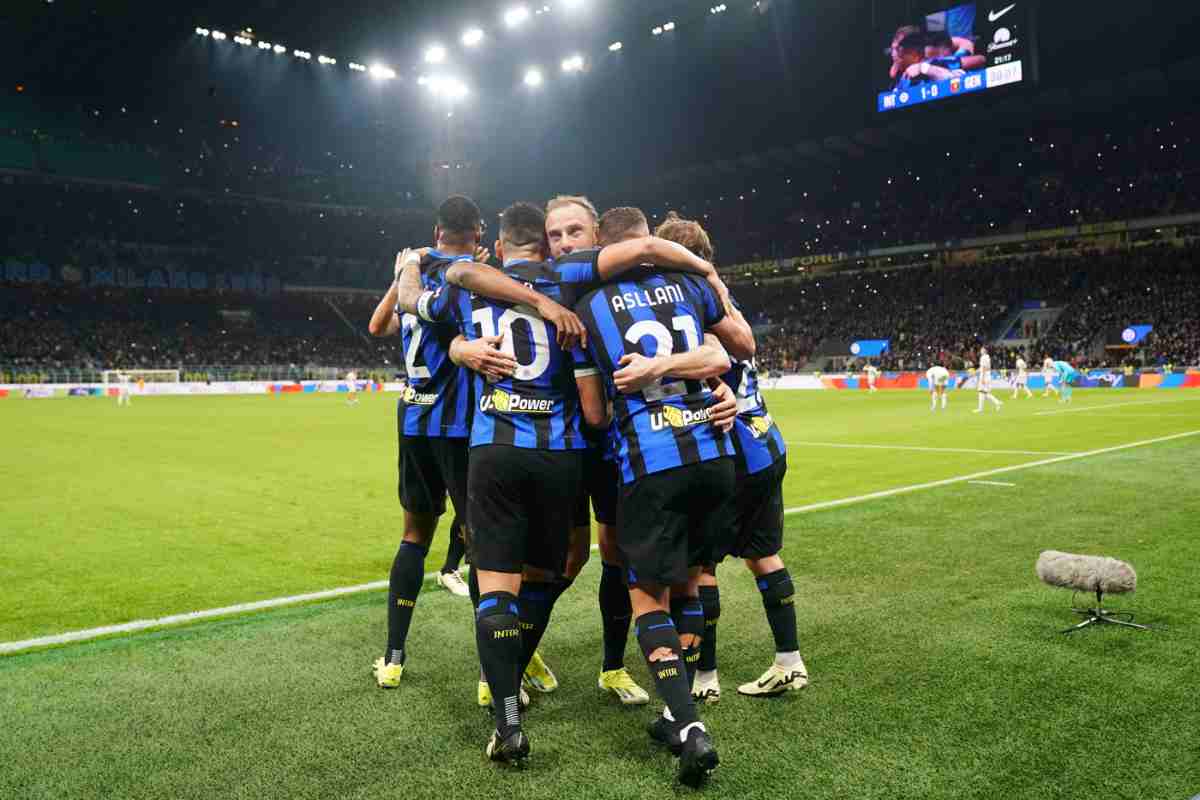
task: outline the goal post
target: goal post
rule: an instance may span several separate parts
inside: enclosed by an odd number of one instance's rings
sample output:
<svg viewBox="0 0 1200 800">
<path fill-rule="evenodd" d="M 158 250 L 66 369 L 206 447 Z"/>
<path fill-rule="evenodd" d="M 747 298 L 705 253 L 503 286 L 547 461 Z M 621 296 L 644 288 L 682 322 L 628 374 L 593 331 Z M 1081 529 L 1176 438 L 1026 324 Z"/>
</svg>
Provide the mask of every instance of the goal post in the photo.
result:
<svg viewBox="0 0 1200 800">
<path fill-rule="evenodd" d="M 102 383 L 107 384 L 120 384 L 123 380 L 122 376 L 127 376 L 129 382 L 135 384 L 140 381 L 146 383 L 180 383 L 180 369 L 126 369 L 124 370 L 105 370 L 102 374 Z"/>
</svg>

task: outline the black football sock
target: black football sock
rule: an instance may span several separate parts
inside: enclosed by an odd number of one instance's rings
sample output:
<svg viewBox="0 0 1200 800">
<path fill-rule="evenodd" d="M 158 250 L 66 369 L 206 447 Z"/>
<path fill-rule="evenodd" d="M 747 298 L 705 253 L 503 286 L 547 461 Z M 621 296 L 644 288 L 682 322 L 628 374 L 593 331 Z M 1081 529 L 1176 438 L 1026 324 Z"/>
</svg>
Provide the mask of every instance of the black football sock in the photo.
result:
<svg viewBox="0 0 1200 800">
<path fill-rule="evenodd" d="M 624 668 L 624 657 L 632 615 L 632 609 L 628 589 L 625 583 L 623 571 L 619 566 L 603 563 L 598 598 L 602 620 L 603 638 L 603 672 Z"/>
<path fill-rule="evenodd" d="M 701 645 L 698 669 L 702 671 L 711 671 L 717 669 L 717 662 L 716 649 L 718 622 L 721 611 L 719 586 L 701 585 L 699 589 L 699 597 L 704 612 L 705 630 Z"/>
<path fill-rule="evenodd" d="M 480 662 L 492 694 L 496 729 L 505 737 L 520 727 L 520 709 L 519 702 L 520 682 L 521 634 L 516 596 L 507 592 L 491 592 L 481 596 L 476 612 L 476 636 Z"/>
<path fill-rule="evenodd" d="M 794 605 L 794 588 L 789 572 L 785 568 L 757 578 L 756 582 L 762 596 L 762 600 L 767 619 L 773 634 L 776 652 L 792 652 L 799 651 L 796 615 Z"/>
<path fill-rule="evenodd" d="M 518 600 L 521 634 L 521 659 L 519 664 L 522 675 L 537 648 L 546 630 L 557 594 L 555 584 L 529 581 L 523 583 Z"/>
<path fill-rule="evenodd" d="M 457 570 L 464 556 L 465 547 L 460 526 L 459 519 L 455 517 L 450 528 L 449 539 L 445 561 L 440 571 L 446 573 Z"/>
<path fill-rule="evenodd" d="M 680 637 L 690 634 L 695 637 L 695 643 L 687 647 L 682 647 L 682 654 L 687 676 L 688 686 L 692 685 L 699 662 L 701 642 L 704 634 L 704 610 L 698 597 L 671 598 L 671 615 Z"/>
<path fill-rule="evenodd" d="M 672 720 L 683 727 L 699 720 L 691 695 L 690 687 L 682 657 L 679 636 L 669 615 L 662 611 L 654 611 L 637 617 L 635 633 L 646 660 L 658 694 L 670 712 Z M 651 655 L 662 649 L 668 650 L 671 656 L 666 659 L 651 660 Z"/>
<path fill-rule="evenodd" d="M 423 581 L 426 549 L 414 543 L 403 541 L 400 546 L 394 559 L 389 579 L 388 606 L 388 639 L 385 657 L 386 662 L 403 664 L 406 658 L 405 645 L 416 603 Z"/>
</svg>

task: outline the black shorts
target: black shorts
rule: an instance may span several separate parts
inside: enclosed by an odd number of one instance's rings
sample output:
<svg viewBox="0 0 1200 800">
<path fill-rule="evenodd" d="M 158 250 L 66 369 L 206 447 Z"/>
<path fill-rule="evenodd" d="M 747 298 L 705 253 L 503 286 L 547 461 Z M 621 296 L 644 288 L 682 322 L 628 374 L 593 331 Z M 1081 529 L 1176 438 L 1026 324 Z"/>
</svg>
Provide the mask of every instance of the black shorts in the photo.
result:
<svg viewBox="0 0 1200 800">
<path fill-rule="evenodd" d="M 425 437 L 399 435 L 398 478 L 398 494 L 402 508 L 413 513 L 440 515 L 446 511 L 446 496 L 448 493 L 457 515 L 464 518 L 467 508 L 468 440 L 464 438 Z"/>
<path fill-rule="evenodd" d="M 472 565 L 483 570 L 518 574 L 526 564 L 560 574 L 564 572 L 573 515 L 573 501 L 580 491 L 583 455 L 581 451 L 547 451 L 503 445 L 487 445 L 471 449 L 468 485 L 468 548 Z"/>
<path fill-rule="evenodd" d="M 574 527 L 590 526 L 589 504 L 597 522 L 608 525 L 616 525 L 618 487 L 621 480 L 615 462 L 604 459 L 601 451 L 597 448 L 589 448 L 584 452 L 583 475 L 581 489 L 574 508 Z"/>
<path fill-rule="evenodd" d="M 783 480 L 787 470 L 786 456 L 781 456 L 769 467 L 756 473 L 739 478 L 734 498 L 733 542 L 726 554 L 740 558 L 763 558 L 777 554 L 782 549 L 784 508 L 782 492 Z"/>
<path fill-rule="evenodd" d="M 649 583 L 664 586 L 686 582 L 690 567 L 710 563 L 729 546 L 735 483 L 735 465 L 730 456 L 652 474 L 622 486 L 619 493 L 617 532 L 618 547 L 628 567 L 630 583 Z"/>
</svg>

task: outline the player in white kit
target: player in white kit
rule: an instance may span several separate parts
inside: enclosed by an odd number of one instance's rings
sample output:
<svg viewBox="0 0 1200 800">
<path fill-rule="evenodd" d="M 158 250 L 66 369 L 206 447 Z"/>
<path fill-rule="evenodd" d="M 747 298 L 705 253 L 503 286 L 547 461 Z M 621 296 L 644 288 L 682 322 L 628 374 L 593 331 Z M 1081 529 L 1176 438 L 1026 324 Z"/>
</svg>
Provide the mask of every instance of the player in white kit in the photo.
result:
<svg viewBox="0 0 1200 800">
<path fill-rule="evenodd" d="M 867 378 L 869 391 L 873 393 L 878 391 L 876 385 L 877 379 L 880 371 L 872 364 L 868 363 L 864 368 L 864 372 Z"/>
<path fill-rule="evenodd" d="M 1028 387 L 1028 364 L 1020 355 L 1016 362 L 1016 375 L 1013 384 L 1013 394 L 1012 396 L 1015 400 L 1019 395 L 1020 390 L 1024 389 L 1026 397 L 1031 398 L 1033 396 Z"/>
<path fill-rule="evenodd" d="M 942 410 L 947 409 L 947 387 L 950 377 L 949 371 L 941 365 L 935 365 L 926 371 L 926 379 L 930 387 L 931 399 L 931 411 L 937 411 L 937 401 L 940 396 Z"/>
<path fill-rule="evenodd" d="M 983 411 L 985 399 L 993 403 L 998 412 L 1003 404 L 991 391 L 992 384 L 991 359 L 985 347 L 980 347 L 979 366 L 977 374 L 978 406 L 974 413 L 979 413 Z"/>
<path fill-rule="evenodd" d="M 1044 357 L 1042 372 L 1045 383 L 1045 389 L 1042 396 L 1047 398 L 1052 391 L 1056 396 L 1060 394 L 1055 384 L 1057 373 L 1053 360 L 1048 354 Z"/>
<path fill-rule="evenodd" d="M 357 376 L 356 372 L 352 371 L 347 373 L 345 378 L 349 391 L 348 404 L 358 404 L 358 389 Z"/>
<path fill-rule="evenodd" d="M 127 406 L 131 404 L 131 378 L 129 374 L 121 373 L 118 379 L 118 406 Z"/>
</svg>

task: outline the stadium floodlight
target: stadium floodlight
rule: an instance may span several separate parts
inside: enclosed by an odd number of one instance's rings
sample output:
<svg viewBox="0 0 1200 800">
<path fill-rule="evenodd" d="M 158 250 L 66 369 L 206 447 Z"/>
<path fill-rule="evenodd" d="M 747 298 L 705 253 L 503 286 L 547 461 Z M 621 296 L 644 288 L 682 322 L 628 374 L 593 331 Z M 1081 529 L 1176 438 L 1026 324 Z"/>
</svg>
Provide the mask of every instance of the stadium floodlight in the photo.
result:
<svg viewBox="0 0 1200 800">
<path fill-rule="evenodd" d="M 195 28 L 195 33 L 200 36 L 206 37 L 210 35 L 210 30 L 206 28 L 200 27 Z"/>
<path fill-rule="evenodd" d="M 506 27 L 513 28 L 523 23 L 531 16 L 528 7 L 522 5 L 511 8 L 505 12 L 503 17 Z"/>
<path fill-rule="evenodd" d="M 658 36 L 662 35 L 663 31 L 663 26 L 655 26 L 651 31 L 653 36 Z"/>
<path fill-rule="evenodd" d="M 276 54 L 284 54 L 287 50 L 286 46 L 279 44 L 275 44 L 272 51 Z"/>
<path fill-rule="evenodd" d="M 429 47 L 424 54 L 424 59 L 426 63 L 433 64 L 440 64 L 445 61 L 447 54 L 445 47 L 436 44 Z"/>
<path fill-rule="evenodd" d="M 675 30 L 675 23 L 672 21 L 663 24 L 663 30 L 669 32 Z"/>
<path fill-rule="evenodd" d="M 391 80 L 397 77 L 396 71 L 386 65 L 378 64 L 372 64 L 369 70 L 370 75 L 377 80 Z"/>
<path fill-rule="evenodd" d="M 541 86 L 543 82 L 543 77 L 541 71 L 536 68 L 529 68 L 524 75 L 524 81 L 525 85 L 534 88 Z"/>
<path fill-rule="evenodd" d="M 221 41 L 227 39 L 227 35 L 219 30 L 212 30 L 210 35 L 213 40 Z"/>
<path fill-rule="evenodd" d="M 479 45 L 482 41 L 484 37 L 484 33 L 482 29 L 476 27 L 466 30 L 462 35 L 461 39 L 463 46 L 472 47 Z"/>
<path fill-rule="evenodd" d="M 608 49 L 612 52 L 616 52 L 620 51 L 623 47 L 622 42 L 616 41 L 609 45 Z"/>
<path fill-rule="evenodd" d="M 584 60 L 582 55 L 574 55 L 562 61 L 561 65 L 564 72 L 578 72 L 583 70 L 584 66 Z"/>
<path fill-rule="evenodd" d="M 253 44 L 253 40 L 248 37 L 238 35 L 234 37 L 233 41 L 238 44 L 244 46 L 249 46 Z"/>
<path fill-rule="evenodd" d="M 714 15 L 725 12 L 727 10 L 727 6 L 723 3 L 710 8 L 710 13 Z"/>
<path fill-rule="evenodd" d="M 359 64 L 355 62 L 349 62 L 348 66 L 350 70 L 358 72 L 367 72 L 367 67 L 363 65 Z"/>
<path fill-rule="evenodd" d="M 306 60 L 311 60 L 312 56 L 310 52 L 299 50 L 298 49 L 293 51 L 294 56 Z"/>
<path fill-rule="evenodd" d="M 336 65 L 337 63 L 336 59 L 322 55 L 318 55 L 318 62 L 323 65 Z"/>
<path fill-rule="evenodd" d="M 272 44 L 268 42 L 264 41 L 258 41 L 258 48 L 261 50 L 272 50 Z"/>
</svg>

